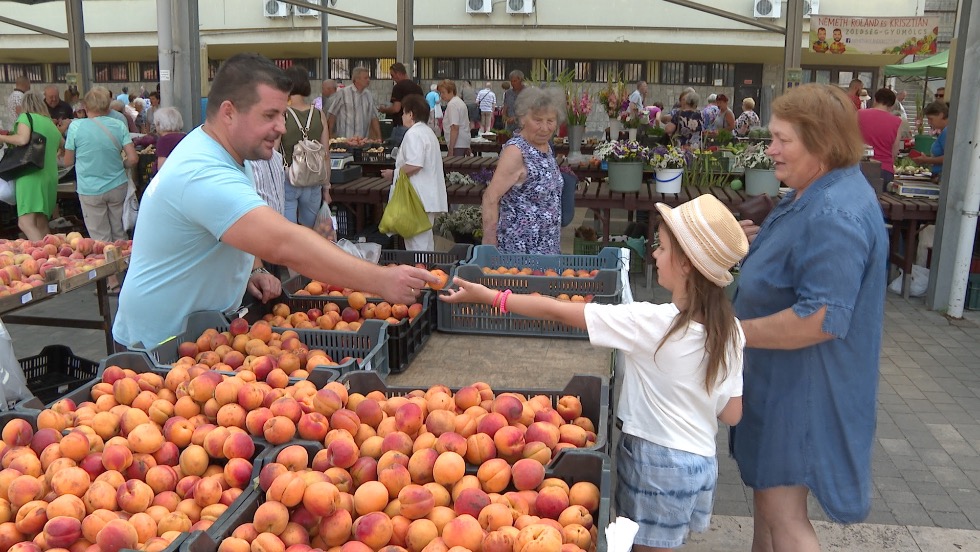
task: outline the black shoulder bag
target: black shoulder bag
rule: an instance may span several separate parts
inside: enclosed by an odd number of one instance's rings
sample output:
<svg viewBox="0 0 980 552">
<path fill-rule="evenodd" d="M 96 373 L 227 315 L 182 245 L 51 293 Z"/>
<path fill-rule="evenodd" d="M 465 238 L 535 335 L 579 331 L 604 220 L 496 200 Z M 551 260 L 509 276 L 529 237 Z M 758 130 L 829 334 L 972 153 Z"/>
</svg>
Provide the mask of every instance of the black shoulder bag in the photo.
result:
<svg viewBox="0 0 980 552">
<path fill-rule="evenodd" d="M 44 168 L 46 144 L 46 138 L 41 134 L 33 131 L 33 121 L 30 113 L 26 113 L 31 131 L 30 140 L 26 145 L 21 146 L 7 147 L 5 153 L 0 161 L 0 177 L 6 180 L 13 180 Z"/>
</svg>

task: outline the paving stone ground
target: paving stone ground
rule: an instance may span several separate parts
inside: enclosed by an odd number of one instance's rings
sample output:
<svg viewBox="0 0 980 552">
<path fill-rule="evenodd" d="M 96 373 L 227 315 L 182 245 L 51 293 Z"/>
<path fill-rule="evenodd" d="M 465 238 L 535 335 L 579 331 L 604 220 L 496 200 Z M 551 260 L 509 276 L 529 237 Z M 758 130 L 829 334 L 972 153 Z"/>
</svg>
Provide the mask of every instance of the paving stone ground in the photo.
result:
<svg viewBox="0 0 980 552">
<path fill-rule="evenodd" d="M 849 530 L 833 524 L 817 524 L 826 548 L 837 550 L 980 550 L 980 422 L 980 313 L 967 311 L 963 320 L 951 321 L 941 314 L 926 309 L 922 299 L 905 300 L 889 293 L 885 312 L 877 427 L 873 466 L 874 491 L 871 516 L 864 523 Z M 692 539 L 691 551 L 746 549 L 751 537 L 751 491 L 741 484 L 734 461 L 727 457 L 727 431 L 718 432 L 719 478 L 712 532 Z M 36 354 L 47 344 L 68 344 L 77 355 L 98 360 L 105 356 L 104 338 L 99 331 L 12 325 L 8 327 L 18 358 Z M 84 288 L 20 311 L 25 314 L 78 317 L 95 317 L 98 311 L 92 289 Z M 646 290 L 640 277 L 634 277 L 633 290 L 637 299 L 662 301 L 670 299 L 661 288 Z M 510 352 L 532 363 L 542 351 L 522 349 L 522 339 L 514 339 L 500 355 L 502 365 Z M 500 372 L 526 381 L 527 373 L 510 366 Z M 827 520 L 815 501 L 810 509 L 812 519 L 822 522 Z M 561 350 L 563 340 L 547 344 L 548 355 Z M 440 374 L 432 373 L 433 382 L 439 382 Z"/>
</svg>

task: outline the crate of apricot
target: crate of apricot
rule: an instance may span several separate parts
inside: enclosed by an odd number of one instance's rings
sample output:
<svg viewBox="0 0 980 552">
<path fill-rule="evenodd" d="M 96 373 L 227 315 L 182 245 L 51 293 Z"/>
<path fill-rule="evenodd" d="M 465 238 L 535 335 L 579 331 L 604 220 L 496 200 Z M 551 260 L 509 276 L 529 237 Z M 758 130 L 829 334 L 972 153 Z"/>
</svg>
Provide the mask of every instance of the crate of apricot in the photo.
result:
<svg viewBox="0 0 980 552">
<path fill-rule="evenodd" d="M 269 376 L 305 379 L 321 366 L 343 373 L 353 370 L 376 370 L 384 377 L 389 371 L 386 322 L 379 320 L 345 323 L 347 331 L 328 331 L 308 329 L 277 329 L 263 319 L 251 324 L 244 318 L 229 319 L 225 314 L 213 311 L 193 312 L 185 319 L 183 329 L 180 334 L 144 351 L 159 365 L 202 364 L 222 372 L 250 371 L 261 381 L 268 381 Z"/>
<path fill-rule="evenodd" d="M 544 276 L 535 276 L 506 272 L 494 272 L 487 268 L 465 263 L 454 271 L 454 276 L 499 290 L 510 289 L 514 292 L 552 297 L 559 301 L 582 303 L 618 304 L 622 297 L 621 282 L 618 271 L 596 269 L 595 275 L 578 277 Z M 438 330 L 446 332 L 455 333 L 543 337 L 588 338 L 587 331 L 558 322 L 523 316 L 509 312 L 504 314 L 499 308 L 488 305 L 465 303 L 453 304 L 439 301 L 437 306 L 438 312 Z"/>
<path fill-rule="evenodd" d="M 350 291 L 347 296 L 340 292 L 333 296 L 287 294 L 280 303 L 252 304 L 244 318 L 250 322 L 266 320 L 278 331 L 284 331 L 288 328 L 331 331 L 350 329 L 352 324 L 362 324 L 369 319 L 387 322 L 388 348 L 388 362 L 392 373 L 403 372 L 428 340 L 434 328 L 431 312 L 435 298 L 429 294 L 422 294 L 417 303 L 410 305 L 389 303 L 378 297 L 370 297 L 360 292 Z"/>
</svg>

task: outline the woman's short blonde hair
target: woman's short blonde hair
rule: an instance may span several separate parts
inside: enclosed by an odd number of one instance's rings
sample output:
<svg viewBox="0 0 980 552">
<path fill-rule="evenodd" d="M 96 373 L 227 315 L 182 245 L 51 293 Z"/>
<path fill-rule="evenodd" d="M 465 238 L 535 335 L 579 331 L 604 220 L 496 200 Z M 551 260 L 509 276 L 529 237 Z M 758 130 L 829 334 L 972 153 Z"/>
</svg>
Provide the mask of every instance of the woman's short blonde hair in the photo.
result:
<svg viewBox="0 0 980 552">
<path fill-rule="evenodd" d="M 108 90 L 104 87 L 99 86 L 93 88 L 86 93 L 83 100 L 86 110 L 98 114 L 103 114 L 108 112 L 110 103 L 112 100 Z"/>
<path fill-rule="evenodd" d="M 449 79 L 445 79 L 438 84 L 437 89 L 440 91 L 444 91 L 453 95 L 457 95 L 457 88 L 455 82 Z"/>
<path fill-rule="evenodd" d="M 22 107 L 24 112 L 34 113 L 48 117 L 50 117 L 50 113 L 48 107 L 44 101 L 43 96 L 35 92 L 27 92 L 24 96 L 22 102 Z"/>
<path fill-rule="evenodd" d="M 754 109 L 755 105 L 755 101 L 752 97 L 748 97 L 744 99 L 743 98 L 742 107 L 743 105 L 743 110 L 750 110 Z"/>
<path fill-rule="evenodd" d="M 845 92 L 838 87 L 832 85 L 811 83 L 793 88 L 775 99 L 772 105 L 772 116 L 787 122 L 793 126 L 808 151 L 827 165 L 827 169 L 831 170 L 856 165 L 863 154 L 864 142 L 858 126 L 855 107 Z"/>
</svg>

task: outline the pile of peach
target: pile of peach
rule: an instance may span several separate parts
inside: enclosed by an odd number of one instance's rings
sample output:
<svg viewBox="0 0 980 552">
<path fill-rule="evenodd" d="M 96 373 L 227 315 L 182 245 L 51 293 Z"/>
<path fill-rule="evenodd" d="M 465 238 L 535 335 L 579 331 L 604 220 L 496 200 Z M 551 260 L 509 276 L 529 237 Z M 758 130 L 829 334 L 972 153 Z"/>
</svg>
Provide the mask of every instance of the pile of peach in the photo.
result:
<svg viewBox="0 0 980 552">
<path fill-rule="evenodd" d="M 92 390 L 92 401 L 76 405 L 66 398 L 38 414 L 36 433 L 25 419 L 13 419 L 3 428 L 2 467 L 0 474 L 0 549 L 21 552 L 52 550 L 115 552 L 125 547 L 159 552 L 184 532 L 207 529 L 239 496 L 252 477 L 255 442 L 239 427 L 217 428 L 209 415 L 215 388 L 205 379 L 180 378 L 177 370 L 164 378 L 154 373 L 138 374 L 110 366 Z"/>
<path fill-rule="evenodd" d="M 294 295 L 301 296 L 343 296 L 350 297 L 359 295 L 358 301 L 366 297 L 376 297 L 375 295 L 315 280 L 313 280 L 302 289 L 297 291 Z M 426 286 L 436 290 L 442 289 L 448 283 L 449 275 L 444 271 L 437 268 L 429 270 L 422 263 L 415 266 L 428 271 L 439 279 L 439 283 L 430 284 Z M 386 266 L 396 266 L 393 263 Z M 355 305 L 355 309 L 362 308 Z"/>
<path fill-rule="evenodd" d="M 314 329 L 341 331 L 358 331 L 365 320 L 375 319 L 385 321 L 395 326 L 406 319 L 412 320 L 422 312 L 423 306 L 420 302 L 409 305 L 397 303 L 393 305 L 387 302 L 369 303 L 360 292 L 354 292 L 348 298 L 348 305 L 343 307 L 334 302 L 326 302 L 322 308 L 312 308 L 305 312 L 292 312 L 289 306 L 283 303 L 275 304 L 270 312 L 262 318 L 276 328 Z"/>
<path fill-rule="evenodd" d="M 276 462 L 264 466 L 259 475 L 258 506 L 251 522 L 238 526 L 218 547 L 219 552 L 339 550 L 346 552 L 370 552 L 378 550 L 417 552 L 479 551 L 486 552 L 570 552 L 594 550 L 598 528 L 593 521 L 598 512 L 600 491 L 594 484 L 582 481 L 570 486 L 560 478 L 546 478 L 543 466 L 534 459 L 523 459 L 511 466 L 502 460 L 485 462 L 476 475 L 466 475 L 463 458 L 454 452 L 422 447 L 409 454 L 396 449 L 386 450 L 378 456 L 363 456 L 347 467 L 328 449 L 317 450 L 311 460 L 308 448 L 292 444 L 277 454 Z M 342 430 L 335 430 L 331 443 L 354 440 Z"/>
<path fill-rule="evenodd" d="M 482 273 L 490 275 L 496 274 L 503 275 L 538 276 L 578 278 L 593 278 L 600 272 L 596 269 L 590 270 L 581 269 L 577 270 L 569 268 L 559 272 L 553 269 L 547 269 L 543 270 L 526 267 L 522 268 L 501 266 L 496 268 L 488 267 L 482 267 Z"/>
<path fill-rule="evenodd" d="M 129 255 L 133 242 L 124 240 L 108 243 L 82 237 L 78 232 L 67 234 L 51 234 L 38 241 L 32 241 L 23 239 L 11 240 L 0 240 L 0 295 L 7 295 L 44 284 L 48 271 L 58 267 L 64 267 L 66 278 L 89 271 L 106 263 L 106 254 L 114 249 L 120 256 Z"/>
<path fill-rule="evenodd" d="M 288 330 L 282 333 L 275 332 L 269 322 L 259 321 L 250 326 L 245 319 L 232 320 L 227 331 L 221 333 L 216 329 L 207 329 L 195 340 L 179 343 L 177 353 L 179 358 L 173 366 L 199 366 L 213 370 L 233 372 L 245 371 L 253 373 L 256 380 L 268 381 L 271 376 L 275 382 L 291 378 L 306 378 L 315 366 L 339 364 L 326 352 L 318 349 L 311 349 L 301 341 L 295 331 Z M 349 360 L 346 356 L 341 362 Z"/>
</svg>

